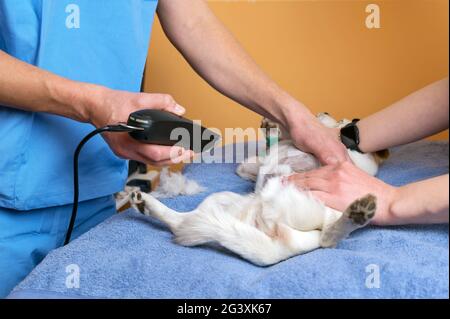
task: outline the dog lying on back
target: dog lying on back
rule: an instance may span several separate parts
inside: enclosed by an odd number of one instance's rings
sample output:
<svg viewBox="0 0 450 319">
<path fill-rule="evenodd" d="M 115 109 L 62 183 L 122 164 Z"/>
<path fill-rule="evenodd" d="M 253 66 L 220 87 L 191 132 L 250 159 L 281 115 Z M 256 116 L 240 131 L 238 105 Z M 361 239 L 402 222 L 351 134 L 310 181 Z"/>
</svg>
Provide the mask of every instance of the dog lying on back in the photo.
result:
<svg viewBox="0 0 450 319">
<path fill-rule="evenodd" d="M 176 243 L 186 246 L 193 246 L 211 243 L 217 243 L 256 265 L 265 266 L 271 265 L 297 255 L 306 253 L 321 247 L 335 247 L 339 241 L 345 238 L 353 231 L 367 225 L 376 213 L 376 198 L 369 194 L 351 204 L 343 213 L 326 206 L 311 196 L 307 190 L 300 190 L 293 185 L 284 185 L 281 181 L 282 177 L 297 172 L 307 171 L 321 166 L 316 158 L 297 149 L 287 135 L 280 133 L 280 142 L 271 147 L 264 158 L 252 158 L 239 165 L 237 173 L 242 177 L 256 182 L 254 193 L 243 195 L 230 192 L 211 193 L 194 211 L 179 213 L 167 207 L 149 194 L 138 192 L 131 193 L 131 204 L 145 215 L 152 216 L 166 224 L 174 235 Z M 372 175 L 376 175 L 380 161 L 376 154 L 362 154 L 349 150 L 349 154 L 355 165 Z M 319 114 L 318 119 L 328 127 L 343 127 L 348 121 L 337 122 L 326 114 Z M 278 128 L 275 123 L 264 119 L 263 128 Z"/>
</svg>

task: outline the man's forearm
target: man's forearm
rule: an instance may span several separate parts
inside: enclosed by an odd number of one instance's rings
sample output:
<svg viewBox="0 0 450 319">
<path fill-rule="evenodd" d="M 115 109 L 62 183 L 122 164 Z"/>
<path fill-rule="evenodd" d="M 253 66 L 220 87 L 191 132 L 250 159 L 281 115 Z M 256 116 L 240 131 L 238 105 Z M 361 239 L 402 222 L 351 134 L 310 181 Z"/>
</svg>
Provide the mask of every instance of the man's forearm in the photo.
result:
<svg viewBox="0 0 450 319">
<path fill-rule="evenodd" d="M 238 42 L 215 16 L 203 0 L 161 0 L 158 9 L 158 14 L 164 30 L 167 36 L 196 71 L 217 90 L 241 104 L 265 116 L 273 118 L 283 124 L 288 124 L 290 112 L 296 112 L 296 119 L 301 121 L 298 115 L 303 113 L 305 117 L 312 117 L 311 113 L 302 105 L 282 89 L 264 73 L 244 50 Z"/>
<path fill-rule="evenodd" d="M 407 185 L 397 189 L 396 193 L 393 197 L 388 218 L 390 224 L 419 224 L 444 223 L 449 221 L 449 174 Z"/>
<path fill-rule="evenodd" d="M 371 152 L 415 141 L 434 134 L 448 128 L 449 104 L 448 78 L 443 80 L 433 83 L 395 103 L 389 107 L 362 120 L 358 124 L 360 132 L 360 147 L 363 152 Z"/>
<path fill-rule="evenodd" d="M 0 104 L 29 111 L 38 112 L 45 112 L 63 116 L 79 121 L 86 122 L 90 119 L 89 110 L 89 105 L 100 93 L 101 89 L 97 86 L 73 81 L 63 78 L 23 62 L 9 55 L 0 50 Z"/>
</svg>

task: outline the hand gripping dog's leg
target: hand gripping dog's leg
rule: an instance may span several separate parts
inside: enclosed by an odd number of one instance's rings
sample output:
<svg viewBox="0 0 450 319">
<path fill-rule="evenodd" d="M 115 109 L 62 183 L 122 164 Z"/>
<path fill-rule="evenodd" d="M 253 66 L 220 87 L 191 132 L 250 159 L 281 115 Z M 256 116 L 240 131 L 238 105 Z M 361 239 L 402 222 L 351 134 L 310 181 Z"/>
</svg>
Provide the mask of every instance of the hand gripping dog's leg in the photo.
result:
<svg viewBox="0 0 450 319">
<path fill-rule="evenodd" d="M 329 227 L 323 230 L 322 233 L 320 243 L 322 247 L 335 247 L 339 241 L 345 238 L 353 231 L 366 226 L 375 215 L 377 205 L 376 204 L 376 197 L 369 194 L 362 198 L 357 200 L 351 204 L 337 221 Z"/>
</svg>

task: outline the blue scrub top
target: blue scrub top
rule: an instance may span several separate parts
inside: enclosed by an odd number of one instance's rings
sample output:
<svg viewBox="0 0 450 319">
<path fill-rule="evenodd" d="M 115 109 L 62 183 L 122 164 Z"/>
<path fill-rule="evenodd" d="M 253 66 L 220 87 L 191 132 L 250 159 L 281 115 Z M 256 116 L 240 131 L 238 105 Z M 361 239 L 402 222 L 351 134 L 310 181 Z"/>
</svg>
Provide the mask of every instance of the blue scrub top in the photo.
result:
<svg viewBox="0 0 450 319">
<path fill-rule="evenodd" d="M 0 49 L 21 60 L 69 79 L 103 85 L 110 88 L 138 92 L 140 88 L 154 16 L 158 0 L 0 0 Z M 69 204 L 73 201 L 73 186 L 72 165 L 74 150 L 83 137 L 93 130 L 93 126 L 50 114 L 26 112 L 0 105 L 0 206 L 18 210 L 25 210 Z M 80 201 L 88 200 L 112 194 L 122 189 L 127 175 L 127 163 L 115 156 L 101 137 L 97 136 L 84 147 L 80 156 Z"/>
</svg>

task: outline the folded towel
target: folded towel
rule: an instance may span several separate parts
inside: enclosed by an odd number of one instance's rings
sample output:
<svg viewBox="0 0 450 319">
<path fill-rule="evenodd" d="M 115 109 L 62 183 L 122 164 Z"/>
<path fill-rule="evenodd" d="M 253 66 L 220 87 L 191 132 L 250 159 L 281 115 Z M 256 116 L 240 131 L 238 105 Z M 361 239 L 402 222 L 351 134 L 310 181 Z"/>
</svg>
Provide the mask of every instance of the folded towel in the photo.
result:
<svg viewBox="0 0 450 319">
<path fill-rule="evenodd" d="M 305 255 L 301 255 L 267 268 L 257 267 L 224 250 L 208 246 L 188 248 L 177 245 L 171 241 L 172 236 L 163 225 L 130 209 L 125 213 L 114 216 L 65 247 L 53 251 L 45 259 L 11 294 L 10 298 L 86 298 L 93 297 L 116 298 L 449 298 L 449 270 L 448 225 L 385 227 L 368 227 L 355 232 L 335 249 L 319 249 Z M 395 186 L 438 175 L 448 173 L 448 142 L 420 142 L 393 149 L 391 158 L 382 166 L 379 177 Z M 193 209 L 210 193 L 226 190 L 241 193 L 252 192 L 253 184 L 238 177 L 235 173 L 236 164 L 193 164 L 186 167 L 185 174 L 206 188 L 206 192 L 193 196 L 182 196 L 162 201 L 175 210 L 186 211 Z M 66 288 L 66 266 L 76 264 L 80 272 L 80 288 Z"/>
</svg>

